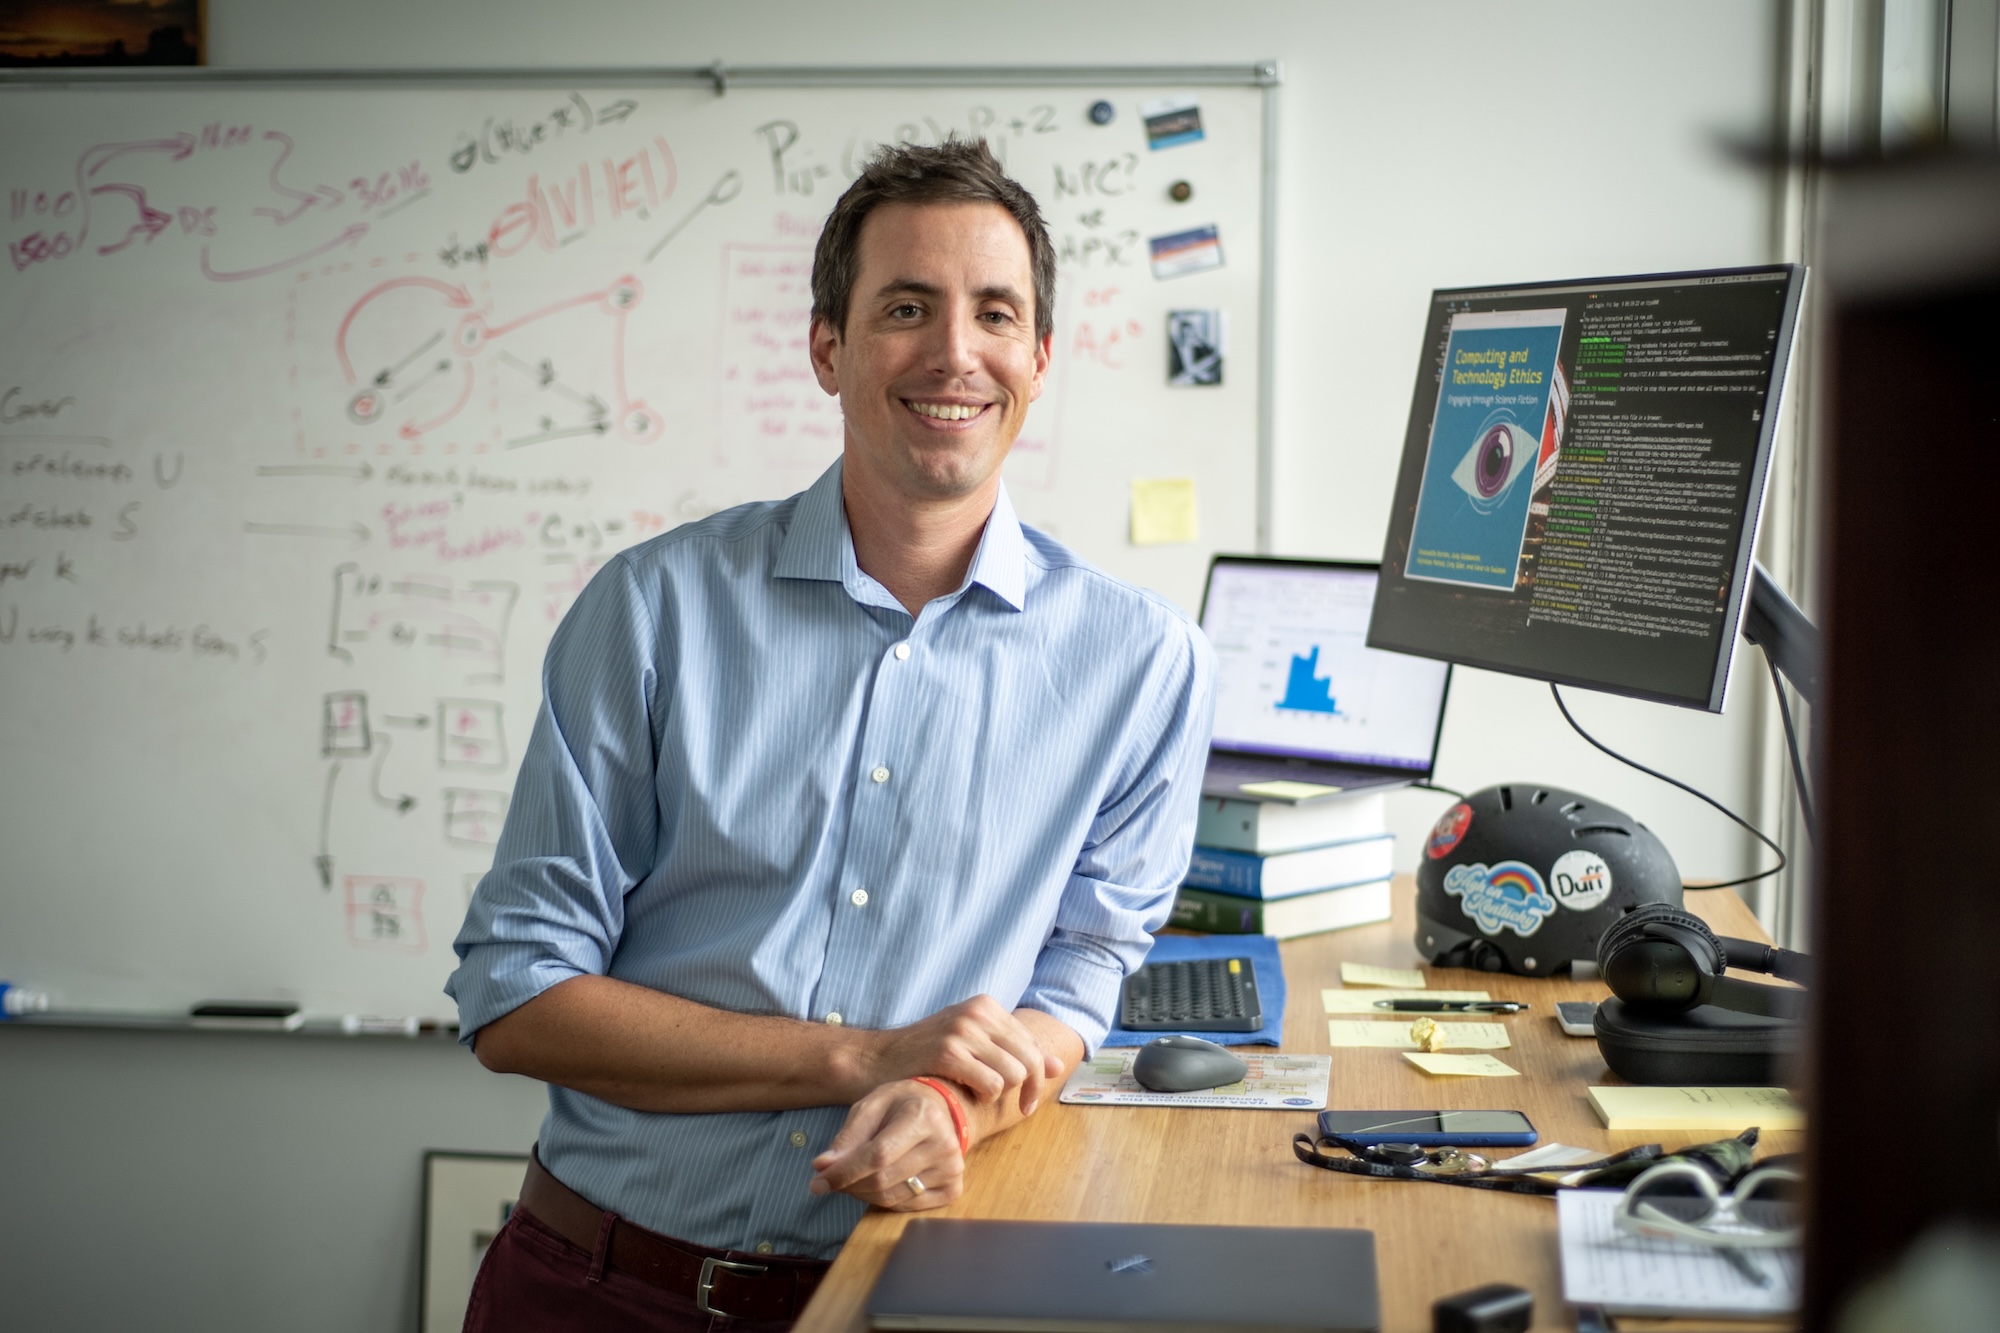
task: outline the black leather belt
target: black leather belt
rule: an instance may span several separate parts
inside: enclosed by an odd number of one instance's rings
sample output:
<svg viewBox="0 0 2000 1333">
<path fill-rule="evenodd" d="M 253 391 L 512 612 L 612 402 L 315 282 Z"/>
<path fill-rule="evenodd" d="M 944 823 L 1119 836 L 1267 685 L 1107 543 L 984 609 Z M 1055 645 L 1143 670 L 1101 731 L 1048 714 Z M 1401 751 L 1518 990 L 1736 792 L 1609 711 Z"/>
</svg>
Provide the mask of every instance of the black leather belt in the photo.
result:
<svg viewBox="0 0 2000 1333">
<path fill-rule="evenodd" d="M 789 1320 L 798 1317 L 830 1265 L 828 1261 L 713 1249 L 672 1239 L 612 1215 L 605 1266 L 691 1300 L 701 1312 L 754 1320 Z M 581 1249 L 596 1255 L 608 1214 L 565 1185 L 545 1169 L 533 1153 L 517 1205 Z"/>
</svg>

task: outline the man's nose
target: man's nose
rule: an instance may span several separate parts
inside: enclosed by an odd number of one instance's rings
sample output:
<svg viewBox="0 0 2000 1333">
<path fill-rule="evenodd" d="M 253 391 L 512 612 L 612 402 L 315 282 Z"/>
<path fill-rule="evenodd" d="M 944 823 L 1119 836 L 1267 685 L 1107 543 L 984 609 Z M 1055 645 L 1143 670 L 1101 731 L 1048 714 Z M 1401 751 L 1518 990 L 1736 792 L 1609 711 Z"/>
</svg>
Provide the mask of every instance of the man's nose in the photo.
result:
<svg viewBox="0 0 2000 1333">
<path fill-rule="evenodd" d="M 976 312 L 968 308 L 961 310 L 951 310 L 933 326 L 934 337 L 930 352 L 932 367 L 937 373 L 955 377 L 968 375 L 977 369 L 976 338 Z"/>
</svg>

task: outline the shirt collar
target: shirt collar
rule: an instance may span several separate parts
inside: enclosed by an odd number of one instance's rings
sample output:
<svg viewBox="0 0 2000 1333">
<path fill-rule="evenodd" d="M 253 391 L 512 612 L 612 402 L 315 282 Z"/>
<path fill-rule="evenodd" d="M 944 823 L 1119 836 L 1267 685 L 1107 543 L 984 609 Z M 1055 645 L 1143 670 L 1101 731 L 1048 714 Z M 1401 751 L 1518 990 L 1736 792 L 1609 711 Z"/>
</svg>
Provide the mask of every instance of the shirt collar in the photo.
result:
<svg viewBox="0 0 2000 1333">
<path fill-rule="evenodd" d="M 776 562 L 775 577 L 841 582 L 852 590 L 867 578 L 858 568 L 842 497 L 840 460 L 836 460 L 799 499 Z M 1026 540 L 1003 481 L 969 569 L 966 585 L 981 584 L 1016 611 L 1024 608 Z"/>
</svg>

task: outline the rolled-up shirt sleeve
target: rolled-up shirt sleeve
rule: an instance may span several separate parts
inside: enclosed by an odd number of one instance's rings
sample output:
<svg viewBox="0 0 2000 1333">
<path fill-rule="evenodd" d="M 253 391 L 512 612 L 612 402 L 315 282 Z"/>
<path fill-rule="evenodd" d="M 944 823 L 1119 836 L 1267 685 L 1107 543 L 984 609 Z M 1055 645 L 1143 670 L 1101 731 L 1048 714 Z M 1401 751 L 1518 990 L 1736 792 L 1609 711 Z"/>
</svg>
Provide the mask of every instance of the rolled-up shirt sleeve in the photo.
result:
<svg viewBox="0 0 2000 1333">
<path fill-rule="evenodd" d="M 660 825 L 655 776 L 654 702 L 659 698 L 660 628 L 625 559 L 614 559 L 588 585 L 553 637 L 543 668 L 543 699 L 517 779 L 492 868 L 480 881 L 453 947 L 461 962 L 444 987 L 459 1006 L 461 1040 L 470 1043 L 476 1031 L 567 978 L 607 971 L 624 926 L 624 897 L 657 860 Z"/>
<path fill-rule="evenodd" d="M 1093 1053 L 1110 1028 L 1123 978 L 1143 964 L 1155 932 L 1169 917 L 1175 892 L 1188 869 L 1213 721 L 1214 660 L 1210 646 L 1197 627 L 1177 619 L 1180 632 L 1160 653 L 1160 668 L 1128 734 L 1130 745 L 1064 888 L 1050 936 L 1040 954 L 1020 1005 L 1048 1013 L 1076 1031 Z"/>
</svg>

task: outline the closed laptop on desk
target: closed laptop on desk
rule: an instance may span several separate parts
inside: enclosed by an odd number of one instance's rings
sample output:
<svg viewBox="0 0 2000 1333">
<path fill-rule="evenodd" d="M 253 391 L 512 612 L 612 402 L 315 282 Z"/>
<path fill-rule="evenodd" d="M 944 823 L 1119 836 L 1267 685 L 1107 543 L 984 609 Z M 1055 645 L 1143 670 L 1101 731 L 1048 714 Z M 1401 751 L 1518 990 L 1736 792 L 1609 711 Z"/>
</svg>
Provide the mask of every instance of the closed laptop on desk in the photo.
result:
<svg viewBox="0 0 2000 1333">
<path fill-rule="evenodd" d="M 917 1219 L 904 1232 L 867 1304 L 873 1329 L 990 1330 L 996 1333 L 1123 1333 L 1165 1328 L 1181 1333 L 1243 1329 L 1324 1333 L 1374 1333 L 1379 1324 L 1373 1233 L 1350 1229 Z"/>
</svg>

